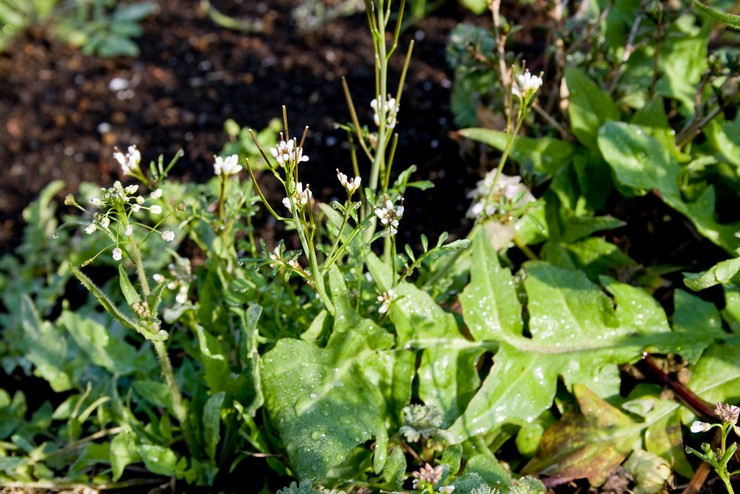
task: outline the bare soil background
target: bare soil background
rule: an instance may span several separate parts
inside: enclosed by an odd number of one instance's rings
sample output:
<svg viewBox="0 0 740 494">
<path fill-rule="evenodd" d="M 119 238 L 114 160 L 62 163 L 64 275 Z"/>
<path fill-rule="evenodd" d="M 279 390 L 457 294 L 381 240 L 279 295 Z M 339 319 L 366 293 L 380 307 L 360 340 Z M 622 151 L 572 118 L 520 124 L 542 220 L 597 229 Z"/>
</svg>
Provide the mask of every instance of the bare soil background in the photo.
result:
<svg viewBox="0 0 740 494">
<path fill-rule="evenodd" d="M 37 26 L 17 38 L 0 58 L 0 253 L 9 251 L 19 242 L 22 223 L 20 212 L 51 180 L 62 179 L 67 183 L 63 194 L 76 192 L 80 181 L 91 181 L 106 187 L 121 176 L 118 164 L 112 159 L 113 148 L 137 144 L 147 163 L 162 153 L 167 161 L 181 148 L 185 153 L 172 173 L 185 180 L 205 181 L 212 175 L 213 157 L 228 139 L 222 127 L 229 117 L 245 127 L 264 128 L 272 118 L 280 117 L 282 104 L 287 106 L 293 134 L 308 124 L 310 132 L 305 148 L 311 159 L 304 175 L 319 199 L 330 200 L 336 180 L 334 169 L 352 170 L 343 132 L 335 129 L 334 123 L 350 121 L 340 79 L 346 77 L 360 114 L 369 121 L 369 100 L 374 92 L 373 53 L 364 13 L 335 19 L 311 33 L 299 33 L 290 14 L 301 0 L 239 1 L 213 2 L 221 11 L 236 18 L 261 19 L 264 32 L 249 34 L 223 29 L 208 18 L 198 1 L 159 0 L 159 12 L 144 23 L 145 34 L 136 40 L 141 48 L 140 57 L 105 59 L 86 55 L 55 40 L 49 31 Z M 416 41 L 399 120 L 400 141 L 395 170 L 417 164 L 417 178 L 433 180 L 436 192 L 412 194 L 407 200 L 406 235 L 416 237 L 422 231 L 432 238 L 444 231 L 461 231 L 465 208 L 465 190 L 479 178 L 476 166 L 463 163 L 456 144 L 448 136 L 453 126 L 448 104 L 453 77 L 443 58 L 448 32 L 468 14 L 452 4 L 406 30 L 393 65 L 392 82 L 396 84 L 410 40 Z"/>
</svg>

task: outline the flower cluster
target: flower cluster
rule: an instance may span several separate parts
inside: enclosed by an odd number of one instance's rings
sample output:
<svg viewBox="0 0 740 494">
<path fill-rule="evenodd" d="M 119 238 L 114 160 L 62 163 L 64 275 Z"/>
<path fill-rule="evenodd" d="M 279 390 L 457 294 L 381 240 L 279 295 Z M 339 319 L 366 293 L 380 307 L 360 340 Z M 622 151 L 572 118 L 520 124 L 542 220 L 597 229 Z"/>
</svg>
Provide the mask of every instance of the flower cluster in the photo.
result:
<svg viewBox="0 0 740 494">
<path fill-rule="evenodd" d="M 304 206 L 308 204 L 313 197 L 308 184 L 306 185 L 305 190 L 302 182 L 298 182 L 294 184 L 294 191 L 292 195 L 293 202 L 295 203 L 297 209 L 300 210 Z M 283 204 L 287 209 L 291 209 L 291 202 L 290 197 L 286 197 L 281 200 Z"/>
<path fill-rule="evenodd" d="M 441 465 L 434 467 L 427 463 L 417 472 L 411 472 L 414 479 L 412 485 L 414 490 L 418 490 L 421 486 L 422 490 L 427 486 L 436 487 L 436 492 L 444 493 L 448 494 L 454 492 L 455 488 L 454 486 L 438 486 L 445 476 L 445 467 Z"/>
<path fill-rule="evenodd" d="M 472 204 L 465 215 L 470 218 L 488 217 L 517 208 L 522 208 L 527 204 L 536 200 L 527 187 L 521 181 L 521 176 L 509 176 L 502 174 L 497 179 L 497 170 L 491 170 L 477 185 L 475 189 L 468 193 L 467 197 L 473 200 Z M 495 188 L 491 193 L 491 187 Z"/>
<path fill-rule="evenodd" d="M 385 314 L 389 309 L 391 305 L 397 297 L 397 295 L 393 289 L 390 289 L 385 292 L 377 296 L 377 301 L 381 304 L 378 310 L 379 314 Z"/>
<path fill-rule="evenodd" d="M 128 146 L 128 153 L 125 154 L 115 147 L 114 159 L 121 165 L 124 175 L 136 175 L 140 174 L 140 169 L 141 155 L 135 145 Z"/>
<path fill-rule="evenodd" d="M 525 100 L 532 97 L 539 89 L 543 83 L 541 76 L 532 75 L 527 68 L 523 74 L 517 74 L 511 89 L 513 95 Z"/>
<path fill-rule="evenodd" d="M 351 179 L 348 179 L 347 175 L 343 174 L 337 168 L 337 176 L 340 183 L 345 189 L 350 197 L 359 189 L 361 183 L 361 177 L 355 177 Z"/>
<path fill-rule="evenodd" d="M 175 299 L 177 303 L 182 305 L 187 302 L 189 289 L 191 283 L 195 278 L 192 273 L 191 264 L 189 258 L 176 257 L 176 263 L 168 264 L 168 275 L 167 277 L 159 273 L 153 275 L 153 278 L 156 283 L 162 283 L 167 281 L 167 288 L 172 291 L 177 290 Z"/>
<path fill-rule="evenodd" d="M 286 167 L 291 168 L 302 162 L 307 162 L 309 157 L 303 155 L 303 147 L 297 144 L 297 140 L 295 138 L 287 140 L 283 140 L 275 147 L 270 149 L 271 153 L 278 163 L 280 167 Z"/>
<path fill-rule="evenodd" d="M 376 126 L 380 126 L 381 120 L 385 122 L 386 127 L 391 129 L 394 128 L 397 122 L 397 116 L 400 106 L 395 98 L 394 99 L 389 93 L 385 101 L 379 96 L 371 101 L 370 105 L 373 110 L 373 119 Z"/>
<path fill-rule="evenodd" d="M 396 235 L 400 220 L 404 213 L 403 199 L 401 199 L 401 204 L 395 209 L 392 200 L 386 199 L 382 208 L 375 208 L 374 212 L 379 219 L 382 225 L 385 227 L 384 236 L 392 236 Z"/>
<path fill-rule="evenodd" d="M 238 173 L 242 170 L 242 166 L 238 164 L 238 155 L 234 154 L 224 158 L 219 156 L 215 156 L 214 167 L 214 172 L 217 177 L 221 175 L 226 176 L 234 175 Z"/>
<path fill-rule="evenodd" d="M 733 405 L 717 402 L 715 410 L 715 415 L 730 427 L 732 427 L 736 434 L 740 437 L 740 427 L 737 426 L 737 423 L 740 418 L 740 407 Z M 690 429 L 692 433 L 700 433 L 709 431 L 712 427 L 721 427 L 721 425 L 717 424 L 708 423 L 700 421 L 694 421 L 691 425 Z"/>
<path fill-rule="evenodd" d="M 98 210 L 93 215 L 93 219 L 85 228 L 86 234 L 92 234 L 101 229 L 117 242 L 112 252 L 112 256 L 115 261 L 120 261 L 123 256 L 123 251 L 118 243 L 121 236 L 125 238 L 130 237 L 133 232 L 133 225 L 129 220 L 130 214 L 144 210 L 148 210 L 151 214 L 158 215 L 162 213 L 162 207 L 157 204 L 147 205 L 147 200 L 159 200 L 162 196 L 162 190 L 158 189 L 152 192 L 148 199 L 138 194 L 139 186 L 133 185 L 123 186 L 120 181 L 115 181 L 112 187 L 100 189 L 102 195 L 90 197 L 90 204 Z M 175 239 L 175 233 L 171 230 L 165 230 L 160 233 L 163 240 L 169 243 Z M 118 224 L 120 228 L 112 229 L 112 224 Z"/>
</svg>

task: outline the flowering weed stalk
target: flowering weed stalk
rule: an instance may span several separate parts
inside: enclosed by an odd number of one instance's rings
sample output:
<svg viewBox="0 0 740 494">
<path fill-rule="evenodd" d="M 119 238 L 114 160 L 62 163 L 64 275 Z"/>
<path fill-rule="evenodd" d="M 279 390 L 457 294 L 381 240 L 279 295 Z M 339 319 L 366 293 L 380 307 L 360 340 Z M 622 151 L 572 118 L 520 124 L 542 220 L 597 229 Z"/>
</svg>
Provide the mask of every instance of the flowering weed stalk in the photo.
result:
<svg viewBox="0 0 740 494">
<path fill-rule="evenodd" d="M 177 382 L 165 343 L 169 335 L 161 326 L 158 311 L 167 282 L 163 280 L 151 289 L 141 253 L 141 247 L 156 231 L 165 243 L 173 242 L 176 236 L 173 230 L 158 230 L 167 217 L 162 218 L 152 227 L 135 220 L 135 214 L 146 211 L 155 216 L 163 215 L 163 207 L 158 203 L 162 196 L 162 189 L 157 189 L 150 193 L 148 198 L 138 194 L 139 185 L 124 186 L 117 180 L 111 188 L 101 188 L 101 195 L 90 198 L 91 205 L 95 208 L 92 221 L 86 226 L 85 232 L 90 235 L 102 230 L 111 240 L 113 247 L 111 257 L 118 263 L 119 281 L 122 293 L 135 319 L 122 312 L 110 298 L 88 277 L 78 268 L 70 263 L 70 270 L 111 315 L 125 326 L 138 332 L 153 345 L 160 364 L 162 375 L 168 388 L 174 414 L 180 423 L 191 454 L 198 459 L 201 455 L 190 426 L 185 402 Z M 124 175 L 130 175 L 151 184 L 140 169 L 141 154 L 132 145 L 126 155 L 116 150 L 114 157 L 121 165 Z M 131 281 L 123 265 L 124 258 L 130 259 L 136 271 L 136 284 Z M 72 196 L 67 196 L 65 203 L 87 212 Z M 137 241 L 135 228 L 147 231 L 142 241 Z M 100 253 L 83 263 L 84 267 L 97 257 Z"/>
<path fill-rule="evenodd" d="M 691 426 L 691 432 L 696 433 L 706 432 L 717 427 L 720 431 L 720 445 L 715 452 L 709 443 L 702 443 L 700 452 L 690 447 L 685 448 L 688 453 L 696 455 L 712 467 L 724 484 L 729 494 L 734 494 L 731 480 L 732 476 L 740 474 L 740 470 L 729 472 L 728 465 L 737 450 L 737 443 L 733 442 L 728 447 L 727 439 L 731 432 L 740 436 L 740 428 L 737 424 L 740 414 L 740 407 L 721 403 L 716 404 L 715 415 L 722 420 L 718 423 L 710 423 L 695 421 Z"/>
</svg>

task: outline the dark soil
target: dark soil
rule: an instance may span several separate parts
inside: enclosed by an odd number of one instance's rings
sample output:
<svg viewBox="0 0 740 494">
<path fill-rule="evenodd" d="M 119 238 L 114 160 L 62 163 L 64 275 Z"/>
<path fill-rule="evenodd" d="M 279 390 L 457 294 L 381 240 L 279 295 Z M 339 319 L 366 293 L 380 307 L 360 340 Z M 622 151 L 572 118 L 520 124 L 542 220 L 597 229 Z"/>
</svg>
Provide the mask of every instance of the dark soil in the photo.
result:
<svg viewBox="0 0 740 494">
<path fill-rule="evenodd" d="M 198 1 L 159 0 L 160 11 L 144 23 L 145 35 L 137 40 L 141 49 L 140 57 L 107 59 L 82 55 L 80 50 L 62 44 L 46 29 L 37 27 L 21 35 L 0 57 L 0 165 L 3 173 L 0 182 L 0 254 L 18 244 L 22 210 L 49 181 L 62 178 L 67 185 L 63 194 L 75 193 L 80 182 L 91 181 L 106 187 L 122 175 L 112 156 L 113 148 L 137 144 L 147 163 L 162 153 L 167 161 L 181 148 L 185 154 L 172 173 L 184 179 L 202 181 L 213 175 L 212 160 L 227 140 L 222 124 L 231 117 L 243 126 L 262 129 L 287 106 L 293 133 L 307 124 L 311 130 L 305 148 L 310 157 L 306 178 L 318 198 L 329 199 L 336 181 L 334 169 L 351 170 L 343 132 L 335 129 L 334 123 L 350 121 L 340 79 L 346 77 L 360 114 L 366 118 L 373 89 L 372 50 L 364 13 L 335 19 L 311 33 L 299 33 L 289 14 L 301 0 L 246 1 L 228 0 L 212 3 L 236 18 L 262 19 L 265 30 L 250 35 L 218 27 L 202 10 Z M 430 16 L 406 31 L 393 64 L 393 85 L 397 82 L 410 39 L 416 42 L 398 126 L 401 138 L 395 166 L 397 172 L 415 163 L 418 177 L 434 181 L 437 193 L 409 194 L 406 201 L 408 235 L 415 239 L 423 230 L 431 239 L 443 231 L 460 231 L 465 209 L 465 189 L 479 177 L 459 159 L 458 146 L 447 135 L 453 128 L 449 107 L 451 71 L 445 64 L 444 51 L 448 32 L 466 13 L 451 6 Z"/>
</svg>

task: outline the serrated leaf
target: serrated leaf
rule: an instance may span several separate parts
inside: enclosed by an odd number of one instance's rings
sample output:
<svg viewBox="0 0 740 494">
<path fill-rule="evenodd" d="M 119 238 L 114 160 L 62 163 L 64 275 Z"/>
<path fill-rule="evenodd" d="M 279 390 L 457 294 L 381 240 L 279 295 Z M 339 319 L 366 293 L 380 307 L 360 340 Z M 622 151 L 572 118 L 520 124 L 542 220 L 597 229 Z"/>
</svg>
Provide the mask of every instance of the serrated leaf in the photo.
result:
<svg viewBox="0 0 740 494">
<path fill-rule="evenodd" d="M 585 384 L 604 397 L 618 394 L 620 383 L 618 365 L 637 360 L 646 348 L 669 353 L 680 349 L 688 354 L 699 353 L 717 336 L 710 332 L 696 332 L 690 340 L 682 334 L 669 331 L 664 313 L 658 304 L 650 301 L 645 292 L 608 279 L 603 279 L 613 298 L 609 297 L 582 272 L 563 269 L 539 261 L 524 263 L 524 288 L 527 294 L 528 336 L 524 336 L 523 321 L 507 322 L 500 331 L 488 334 L 499 346 L 490 372 L 464 412 L 448 430 L 457 444 L 473 436 L 489 433 L 508 423 L 523 425 L 535 419 L 552 405 L 558 381 L 561 377 L 568 389 L 577 384 Z M 466 321 L 472 334 L 482 334 L 485 328 L 501 326 L 495 317 L 490 320 L 475 314 L 481 307 L 502 306 L 520 306 L 515 290 L 508 291 L 490 285 L 497 261 L 490 250 L 479 245 L 482 237 L 475 237 L 473 250 L 478 253 L 471 275 L 471 282 L 461 299 Z"/>
<path fill-rule="evenodd" d="M 587 478 L 592 485 L 597 486 L 602 484 L 614 468 L 620 465 L 629 453 L 635 440 L 639 438 L 641 430 L 634 421 L 620 411 L 603 400 L 583 385 L 577 384 L 572 388 L 579 405 L 580 413 L 567 413 L 554 425 L 545 432 L 538 453 L 523 469 L 522 474 L 538 473 L 550 477 L 549 485 L 559 485 L 575 479 Z"/>
</svg>

